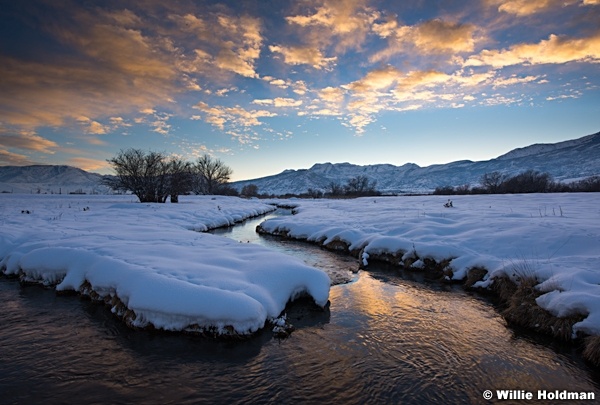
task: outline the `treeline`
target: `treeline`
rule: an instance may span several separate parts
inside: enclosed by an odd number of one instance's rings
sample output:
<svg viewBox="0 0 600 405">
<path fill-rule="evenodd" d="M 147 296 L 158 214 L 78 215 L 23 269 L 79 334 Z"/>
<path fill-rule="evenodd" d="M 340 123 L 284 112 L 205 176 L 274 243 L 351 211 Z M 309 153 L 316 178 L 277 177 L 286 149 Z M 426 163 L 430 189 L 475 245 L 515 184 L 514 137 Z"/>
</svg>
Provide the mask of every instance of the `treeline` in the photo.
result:
<svg viewBox="0 0 600 405">
<path fill-rule="evenodd" d="M 122 150 L 114 157 L 107 160 L 115 172 L 115 176 L 107 176 L 103 178 L 102 183 L 116 191 L 130 192 L 138 197 L 141 202 L 165 203 L 169 197 L 172 203 L 177 203 L 179 195 L 192 194 L 214 194 L 237 195 L 237 191 L 227 184 L 233 171 L 221 161 L 206 155 L 199 158 L 194 162 L 188 162 L 176 157 L 169 157 L 162 153 L 131 148 L 126 150 Z"/>
<path fill-rule="evenodd" d="M 305 193 L 297 194 L 286 194 L 277 196 L 264 194 L 259 194 L 258 187 L 254 184 L 245 185 L 242 189 L 240 195 L 246 197 L 252 197 L 267 198 L 271 197 L 290 198 L 294 197 L 301 198 L 351 198 L 367 196 L 377 196 L 382 194 L 376 188 L 377 183 L 376 180 L 371 180 L 366 176 L 360 175 L 348 180 L 346 184 L 342 184 L 337 182 L 330 182 L 325 191 L 309 188 Z"/>
<path fill-rule="evenodd" d="M 485 173 L 481 178 L 479 187 L 471 187 L 470 185 L 437 187 L 432 194 L 437 195 L 454 195 L 477 194 L 502 194 L 535 193 L 572 192 L 600 192 L 600 176 L 594 176 L 578 181 L 570 183 L 565 183 L 555 182 L 549 174 L 533 170 L 529 170 L 511 177 L 505 174 L 498 172 Z"/>
</svg>

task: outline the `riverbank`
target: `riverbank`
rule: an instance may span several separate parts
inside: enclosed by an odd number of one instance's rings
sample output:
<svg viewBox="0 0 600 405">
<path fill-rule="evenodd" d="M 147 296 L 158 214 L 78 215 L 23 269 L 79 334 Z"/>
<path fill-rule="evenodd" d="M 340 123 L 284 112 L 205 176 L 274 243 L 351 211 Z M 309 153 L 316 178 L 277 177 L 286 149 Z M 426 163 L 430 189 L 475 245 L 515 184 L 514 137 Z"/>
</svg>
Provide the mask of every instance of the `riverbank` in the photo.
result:
<svg viewBox="0 0 600 405">
<path fill-rule="evenodd" d="M 582 345 L 584 357 L 596 366 L 600 365 L 600 273 L 597 268 L 598 250 L 600 243 L 600 194 L 587 194 L 472 196 L 456 196 L 452 208 L 444 208 L 445 198 L 435 196 L 366 198 L 353 200 L 301 200 L 294 210 L 295 215 L 271 219 L 260 225 L 258 232 L 311 242 L 330 250 L 344 252 L 357 258 L 365 269 L 373 262 L 384 262 L 400 268 L 422 272 L 443 282 L 460 283 L 467 287 L 499 298 L 502 313 L 508 322 Z"/>
<path fill-rule="evenodd" d="M 301 261 L 256 245 L 245 244 L 203 233 L 210 229 L 232 225 L 245 219 L 265 214 L 275 209 L 272 205 L 231 197 L 187 196 L 178 204 L 140 204 L 125 196 L 19 195 L 0 195 L 0 273 L 20 278 L 21 282 L 41 284 L 54 289 L 59 293 L 77 293 L 105 303 L 116 315 L 130 327 L 226 336 L 250 335 L 269 325 L 285 326 L 279 317 L 289 302 L 307 294 L 319 308 L 328 304 L 330 279 L 323 271 L 306 265 Z"/>
</svg>

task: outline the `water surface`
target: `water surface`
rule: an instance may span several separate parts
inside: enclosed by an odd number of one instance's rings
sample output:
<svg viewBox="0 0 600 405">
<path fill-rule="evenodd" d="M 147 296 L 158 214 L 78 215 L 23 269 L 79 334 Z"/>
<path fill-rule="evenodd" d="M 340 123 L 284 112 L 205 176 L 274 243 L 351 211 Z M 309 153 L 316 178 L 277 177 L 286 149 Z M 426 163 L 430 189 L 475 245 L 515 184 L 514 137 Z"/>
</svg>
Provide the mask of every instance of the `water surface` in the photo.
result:
<svg viewBox="0 0 600 405">
<path fill-rule="evenodd" d="M 229 236 L 246 243 L 260 243 L 303 258 L 309 263 L 352 281 L 331 287 L 330 308 L 324 312 L 301 304 L 288 310 L 288 318 L 298 329 L 287 339 L 278 341 L 268 329 L 245 341 L 218 341 L 186 335 L 129 330 L 103 306 L 77 297 L 57 296 L 54 291 L 35 286 L 24 287 L 14 280 L 0 278 L 0 326 L 0 404 L 112 403 L 178 404 L 215 403 L 345 403 L 349 404 L 382 403 L 422 404 L 427 403 L 486 403 L 481 395 L 485 389 L 570 390 L 600 392 L 599 373 L 585 365 L 571 346 L 559 347 L 541 338 L 510 329 L 489 303 L 454 286 L 443 286 L 405 279 L 390 271 L 373 269 L 356 273 L 356 261 L 303 243 L 292 242 L 278 243 L 276 239 L 259 237 L 252 232 L 259 220 L 233 229 Z"/>
</svg>

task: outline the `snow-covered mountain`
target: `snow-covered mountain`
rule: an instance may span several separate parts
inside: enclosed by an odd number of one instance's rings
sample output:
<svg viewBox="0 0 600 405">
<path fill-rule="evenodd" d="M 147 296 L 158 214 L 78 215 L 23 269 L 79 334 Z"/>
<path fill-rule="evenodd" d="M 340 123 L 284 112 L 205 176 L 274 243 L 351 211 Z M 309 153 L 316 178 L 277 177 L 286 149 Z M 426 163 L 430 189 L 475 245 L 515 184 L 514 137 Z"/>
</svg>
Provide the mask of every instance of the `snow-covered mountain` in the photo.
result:
<svg viewBox="0 0 600 405">
<path fill-rule="evenodd" d="M 429 192 L 440 186 L 478 185 L 482 174 L 498 171 L 511 176 L 530 169 L 550 174 L 557 181 L 570 181 L 600 174 L 600 132 L 577 139 L 551 144 L 537 144 L 514 150 L 492 160 L 475 162 L 469 161 L 458 161 L 450 163 L 423 167 L 410 163 L 400 166 L 381 164 L 361 166 L 348 163 L 318 163 L 308 169 L 286 170 L 276 175 L 231 183 L 239 192 L 244 185 L 255 184 L 258 188 L 259 193 L 278 195 L 304 193 L 309 189 L 325 191 L 332 182 L 344 185 L 350 179 L 361 175 L 377 182 L 377 189 L 385 193 Z M 0 167 L 0 192 L 29 193 L 109 193 L 108 189 L 100 184 L 102 175 L 87 172 L 74 167 L 36 165 L 34 166 L 8 166 Z"/>
<path fill-rule="evenodd" d="M 96 193 L 103 194 L 110 191 L 99 183 L 103 176 L 95 173 L 90 173 L 75 167 L 60 165 L 62 166 L 50 165 L 33 165 L 31 166 L 0 166 L 0 192 L 28 193 L 57 194 L 81 193 L 92 194 Z"/>
<path fill-rule="evenodd" d="M 344 185 L 351 178 L 361 175 L 377 182 L 377 189 L 385 193 L 429 192 L 438 187 L 468 185 L 473 186 L 478 185 L 482 174 L 497 171 L 512 176 L 530 169 L 549 174 L 557 181 L 570 181 L 600 174 L 600 132 L 577 139 L 551 144 L 537 144 L 514 150 L 492 160 L 475 162 L 469 161 L 461 161 L 424 167 L 411 163 L 400 166 L 384 164 L 361 166 L 348 163 L 319 163 L 308 169 L 288 170 L 276 175 L 255 179 L 235 182 L 231 184 L 239 191 L 246 185 L 255 183 L 260 193 L 279 195 L 304 193 L 309 189 L 325 191 L 332 182 Z"/>
</svg>

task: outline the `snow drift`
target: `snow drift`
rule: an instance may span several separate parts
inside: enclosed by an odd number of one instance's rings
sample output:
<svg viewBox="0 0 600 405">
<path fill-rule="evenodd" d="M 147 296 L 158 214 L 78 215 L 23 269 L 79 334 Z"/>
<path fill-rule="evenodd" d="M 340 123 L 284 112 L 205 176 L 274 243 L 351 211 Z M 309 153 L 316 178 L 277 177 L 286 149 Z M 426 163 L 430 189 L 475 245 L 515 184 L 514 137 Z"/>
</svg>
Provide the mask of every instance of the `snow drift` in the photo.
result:
<svg viewBox="0 0 600 405">
<path fill-rule="evenodd" d="M 54 286 L 59 291 L 72 290 L 85 292 L 89 289 L 102 300 L 113 303 L 113 312 L 129 311 L 128 324 L 139 327 L 151 326 L 167 330 L 213 331 L 219 334 L 248 334 L 256 331 L 280 315 L 289 301 L 302 294 L 309 294 L 318 306 L 325 306 L 328 300 L 330 280 L 324 272 L 306 265 L 298 260 L 256 245 L 243 244 L 221 237 L 191 231 L 231 225 L 244 219 L 272 211 L 274 207 L 259 202 L 227 197 L 186 197 L 181 204 L 143 204 L 131 202 L 131 196 L 33 196 L 1 195 L 0 269 L 7 275 L 20 275 L 22 279 Z"/>
</svg>

